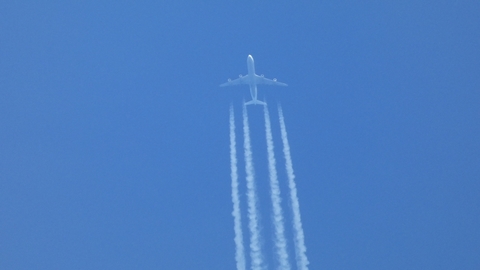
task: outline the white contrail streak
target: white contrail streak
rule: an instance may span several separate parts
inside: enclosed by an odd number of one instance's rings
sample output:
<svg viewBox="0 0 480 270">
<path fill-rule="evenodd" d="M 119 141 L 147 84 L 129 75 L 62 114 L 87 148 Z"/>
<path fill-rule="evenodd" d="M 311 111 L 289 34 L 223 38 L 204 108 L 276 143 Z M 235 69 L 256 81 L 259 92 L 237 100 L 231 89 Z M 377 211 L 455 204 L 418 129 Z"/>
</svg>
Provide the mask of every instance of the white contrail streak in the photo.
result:
<svg viewBox="0 0 480 270">
<path fill-rule="evenodd" d="M 271 198 L 273 209 L 273 222 L 275 230 L 275 247 L 279 263 L 279 269 L 284 270 L 289 270 L 290 266 L 288 256 L 286 238 L 285 239 L 284 219 L 281 204 L 281 200 L 279 184 L 277 175 L 275 155 L 274 154 L 274 145 L 269 114 L 267 105 L 264 105 L 265 130 L 266 134 L 269 173 L 271 192 Z"/>
<path fill-rule="evenodd" d="M 254 171 L 252 153 L 251 149 L 249 125 L 248 121 L 248 117 L 245 104 L 243 106 L 243 121 L 245 162 L 246 172 L 247 188 L 248 210 L 249 221 L 250 239 L 250 245 L 251 265 L 253 270 L 258 270 L 262 269 L 263 265 L 263 257 L 261 252 L 260 243 L 260 234 L 258 217 L 257 208 L 257 204 L 256 189 L 254 179 Z"/>
<path fill-rule="evenodd" d="M 231 163 L 232 195 L 233 209 L 232 214 L 234 218 L 234 229 L 235 235 L 234 240 L 236 248 L 236 252 L 235 256 L 236 260 L 237 270 L 246 270 L 245 261 L 245 255 L 244 250 L 243 235 L 241 225 L 241 219 L 240 204 L 238 188 L 238 181 L 237 162 L 236 149 L 235 126 L 233 106 L 230 104 L 230 117 L 229 121 L 230 133 L 230 159 Z"/>
<path fill-rule="evenodd" d="M 287 135 L 282 109 L 280 103 L 278 106 L 279 119 L 281 130 L 281 134 L 283 145 L 283 150 L 286 162 L 286 168 L 288 179 L 288 184 L 290 191 L 290 196 L 292 208 L 293 218 L 293 226 L 296 257 L 297 267 L 300 270 L 307 270 L 309 263 L 306 254 L 306 247 L 304 241 L 304 234 L 302 226 L 299 203 L 297 195 L 297 191 L 294 177 L 295 178 Z"/>
</svg>

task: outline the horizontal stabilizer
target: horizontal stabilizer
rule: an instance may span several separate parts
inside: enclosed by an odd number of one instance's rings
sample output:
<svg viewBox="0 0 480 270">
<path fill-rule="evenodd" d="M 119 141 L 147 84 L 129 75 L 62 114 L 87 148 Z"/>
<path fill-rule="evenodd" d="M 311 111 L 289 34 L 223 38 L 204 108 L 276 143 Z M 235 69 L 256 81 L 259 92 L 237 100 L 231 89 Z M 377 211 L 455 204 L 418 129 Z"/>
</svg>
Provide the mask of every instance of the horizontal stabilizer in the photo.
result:
<svg viewBox="0 0 480 270">
<path fill-rule="evenodd" d="M 264 102 L 257 100 L 252 100 L 250 101 L 245 103 L 245 105 L 262 105 L 266 106 L 267 104 Z"/>
</svg>

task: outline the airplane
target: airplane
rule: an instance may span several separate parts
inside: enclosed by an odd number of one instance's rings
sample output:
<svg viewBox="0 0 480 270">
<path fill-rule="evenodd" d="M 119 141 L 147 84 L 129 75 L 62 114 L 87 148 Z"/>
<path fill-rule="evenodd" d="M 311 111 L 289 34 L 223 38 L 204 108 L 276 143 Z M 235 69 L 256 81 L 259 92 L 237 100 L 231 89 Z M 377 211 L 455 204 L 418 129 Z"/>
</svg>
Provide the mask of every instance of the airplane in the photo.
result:
<svg viewBox="0 0 480 270">
<path fill-rule="evenodd" d="M 237 85 L 244 84 L 248 84 L 250 87 L 250 91 L 252 99 L 251 101 L 245 103 L 245 105 L 266 105 L 266 103 L 257 99 L 257 84 L 262 84 L 282 86 L 287 86 L 287 84 L 279 82 L 275 79 L 269 79 L 265 78 L 263 74 L 259 75 L 255 74 L 254 60 L 252 56 L 248 54 L 247 61 L 248 74 L 244 76 L 240 75 L 239 74 L 239 78 L 233 80 L 229 79 L 226 83 L 221 84 L 220 87 Z"/>
</svg>

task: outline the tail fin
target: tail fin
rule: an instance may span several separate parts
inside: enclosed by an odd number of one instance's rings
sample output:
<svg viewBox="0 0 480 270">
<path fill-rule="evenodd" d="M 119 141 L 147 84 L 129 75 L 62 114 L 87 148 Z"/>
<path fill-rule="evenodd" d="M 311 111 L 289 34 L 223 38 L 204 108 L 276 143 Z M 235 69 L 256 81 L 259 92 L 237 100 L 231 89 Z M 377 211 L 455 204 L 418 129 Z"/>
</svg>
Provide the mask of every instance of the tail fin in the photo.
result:
<svg viewBox="0 0 480 270">
<path fill-rule="evenodd" d="M 262 105 L 266 106 L 267 104 L 265 102 L 257 100 L 252 100 L 250 101 L 245 103 L 245 105 Z"/>
</svg>

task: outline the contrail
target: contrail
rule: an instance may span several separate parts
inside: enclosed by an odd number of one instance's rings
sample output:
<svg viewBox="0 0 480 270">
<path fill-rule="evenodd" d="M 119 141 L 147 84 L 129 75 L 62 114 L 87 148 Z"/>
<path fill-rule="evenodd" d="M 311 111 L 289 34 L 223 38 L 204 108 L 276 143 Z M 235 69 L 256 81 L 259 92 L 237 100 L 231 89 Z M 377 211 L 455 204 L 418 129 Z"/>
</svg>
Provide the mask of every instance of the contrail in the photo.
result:
<svg viewBox="0 0 480 270">
<path fill-rule="evenodd" d="M 236 248 L 236 252 L 235 256 L 236 258 L 237 270 L 245 270 L 245 259 L 243 239 L 243 235 L 241 225 L 241 220 L 240 203 L 238 191 L 238 181 L 237 162 L 236 149 L 235 126 L 233 106 L 230 104 L 230 126 L 230 154 L 231 168 L 232 190 L 232 195 L 233 209 L 232 214 L 234 218 L 234 229 L 235 235 L 234 240 Z"/>
<path fill-rule="evenodd" d="M 250 238 L 250 245 L 251 265 L 253 270 L 258 270 L 262 269 L 263 265 L 263 259 L 260 246 L 260 232 L 258 222 L 257 204 L 256 189 L 254 179 L 254 171 L 251 147 L 250 140 L 250 134 L 248 121 L 248 117 L 245 104 L 243 106 L 243 121 L 244 141 L 244 145 L 247 187 L 248 211 L 249 220 Z"/>
<path fill-rule="evenodd" d="M 294 239 L 295 245 L 297 268 L 301 270 L 307 270 L 309 263 L 306 254 L 306 247 L 304 241 L 304 234 L 302 226 L 299 203 L 297 195 L 297 191 L 295 182 L 294 178 L 295 178 L 287 135 L 286 128 L 284 120 L 282 108 L 280 104 L 278 104 L 279 122 L 280 122 L 282 142 L 283 142 L 283 150 L 286 162 L 286 168 L 288 179 L 288 184 L 290 191 L 290 196 L 292 208 L 293 218 Z"/>
<path fill-rule="evenodd" d="M 280 190 L 279 185 L 276 168 L 276 162 L 274 152 L 274 146 L 269 113 L 267 105 L 264 105 L 265 130 L 266 134 L 267 148 L 271 194 L 271 199 L 273 207 L 273 222 L 275 229 L 275 247 L 279 262 L 279 269 L 285 270 L 289 270 L 290 266 L 288 257 L 287 246 L 284 227 L 284 219 L 281 204 Z"/>
</svg>

